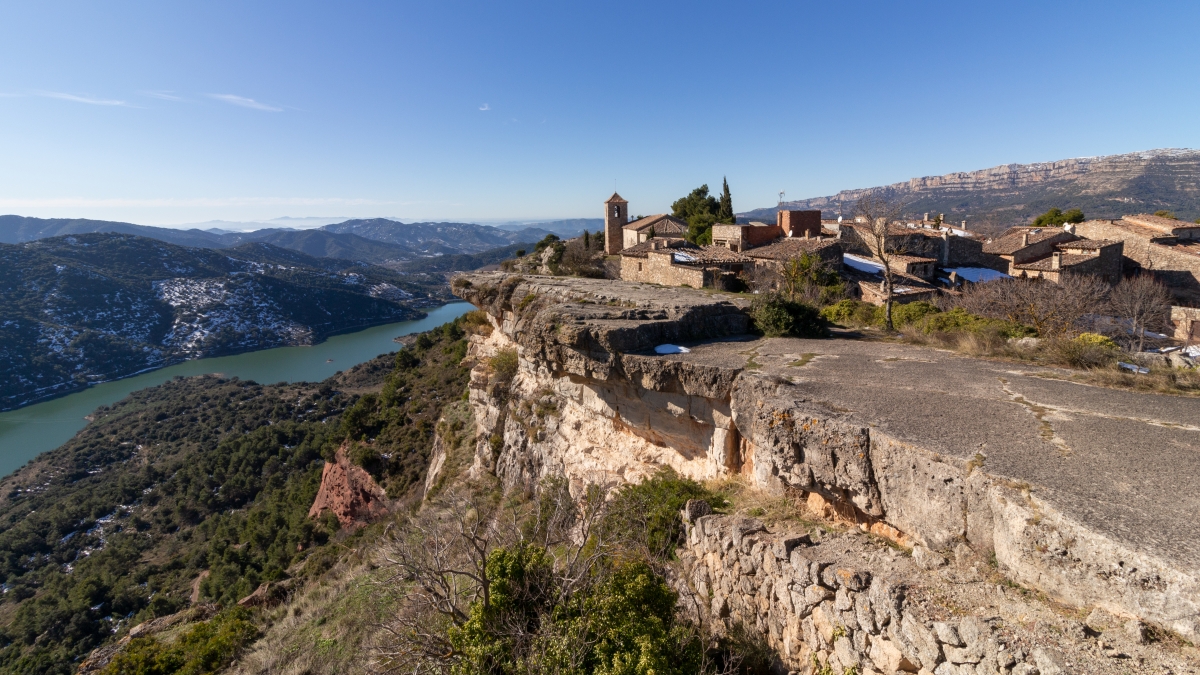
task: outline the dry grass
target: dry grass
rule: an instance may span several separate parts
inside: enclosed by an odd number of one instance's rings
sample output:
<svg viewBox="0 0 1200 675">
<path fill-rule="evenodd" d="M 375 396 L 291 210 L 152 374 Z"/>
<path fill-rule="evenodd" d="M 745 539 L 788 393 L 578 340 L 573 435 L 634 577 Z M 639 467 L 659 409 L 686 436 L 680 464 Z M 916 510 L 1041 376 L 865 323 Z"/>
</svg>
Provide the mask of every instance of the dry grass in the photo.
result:
<svg viewBox="0 0 1200 675">
<path fill-rule="evenodd" d="M 796 524 L 810 528 L 819 526 L 829 530 L 833 524 L 814 518 L 808 510 L 804 500 L 796 496 L 770 494 L 752 485 L 747 477 L 738 475 L 711 480 L 706 483 L 707 488 L 725 498 L 729 503 L 728 513 L 750 516 L 759 520 L 770 528 L 780 524 Z"/>
<path fill-rule="evenodd" d="M 251 646 L 228 672 L 232 675 L 313 675 L 324 673 L 366 672 L 372 642 L 380 624 L 386 620 L 399 601 L 403 589 L 377 584 L 376 572 L 370 562 L 373 552 L 368 550 L 351 550 L 328 573 L 299 591 L 288 601 L 269 611 L 265 617 L 269 625 L 264 629 L 262 637 Z"/>
</svg>

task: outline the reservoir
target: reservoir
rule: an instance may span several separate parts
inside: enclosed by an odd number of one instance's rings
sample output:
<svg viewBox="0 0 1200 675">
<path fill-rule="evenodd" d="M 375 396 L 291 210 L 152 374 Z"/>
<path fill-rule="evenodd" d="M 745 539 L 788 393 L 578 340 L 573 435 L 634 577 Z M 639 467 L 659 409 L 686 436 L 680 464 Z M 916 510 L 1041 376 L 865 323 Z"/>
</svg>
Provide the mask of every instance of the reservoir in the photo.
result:
<svg viewBox="0 0 1200 675">
<path fill-rule="evenodd" d="M 193 360 L 128 378 L 99 384 L 69 395 L 0 414 L 0 476 L 8 475 L 39 454 L 58 447 L 73 437 L 87 422 L 84 418 L 100 406 L 115 403 L 132 392 L 161 384 L 174 377 L 214 374 L 267 384 L 303 381 L 320 381 L 379 355 L 400 349 L 394 337 L 426 331 L 448 322 L 474 308 L 467 302 L 455 302 L 429 311 L 424 319 L 382 325 L 355 332 L 335 336 L 317 345 L 268 349 L 229 356 Z"/>
</svg>

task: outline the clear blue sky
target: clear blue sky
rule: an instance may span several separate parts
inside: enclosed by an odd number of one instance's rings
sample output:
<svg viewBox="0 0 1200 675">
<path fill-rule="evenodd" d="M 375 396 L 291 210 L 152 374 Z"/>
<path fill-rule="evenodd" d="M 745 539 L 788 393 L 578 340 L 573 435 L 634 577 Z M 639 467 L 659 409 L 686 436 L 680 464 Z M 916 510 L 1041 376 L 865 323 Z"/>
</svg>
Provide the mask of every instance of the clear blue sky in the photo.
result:
<svg viewBox="0 0 1200 675">
<path fill-rule="evenodd" d="M 617 188 L 637 214 L 666 211 L 673 199 L 702 183 L 717 185 L 727 175 L 737 211 L 774 204 L 781 189 L 794 199 L 928 175 L 1000 165 L 1169 147 L 1200 147 L 1200 3 L 1013 2 L 961 3 L 376 2 L 206 2 L 7 2 L 0 6 L 0 213 L 117 219 L 143 223 L 262 219 L 280 216 L 385 216 L 468 220 L 601 217 L 603 200 Z"/>
</svg>

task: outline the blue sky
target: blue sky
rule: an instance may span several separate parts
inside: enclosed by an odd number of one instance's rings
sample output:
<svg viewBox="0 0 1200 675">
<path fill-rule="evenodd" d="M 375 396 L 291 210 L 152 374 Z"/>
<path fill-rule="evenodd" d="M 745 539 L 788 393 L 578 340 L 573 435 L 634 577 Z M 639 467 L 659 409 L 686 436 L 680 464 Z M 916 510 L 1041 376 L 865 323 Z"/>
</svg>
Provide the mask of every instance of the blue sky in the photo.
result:
<svg viewBox="0 0 1200 675">
<path fill-rule="evenodd" d="M 667 211 L 671 201 L 701 183 L 716 185 L 727 175 L 738 211 L 774 204 L 781 189 L 794 199 L 951 171 L 1168 147 L 1200 147 L 1200 51 L 1195 47 L 1200 3 L 875 3 L 460 2 L 288 3 L 206 2 L 187 3 L 8 2 L 0 6 L 0 214 L 117 219 L 148 224 L 302 216 L 390 216 L 408 219 L 496 220 L 602 216 L 601 202 L 617 188 L 636 214 Z"/>
</svg>

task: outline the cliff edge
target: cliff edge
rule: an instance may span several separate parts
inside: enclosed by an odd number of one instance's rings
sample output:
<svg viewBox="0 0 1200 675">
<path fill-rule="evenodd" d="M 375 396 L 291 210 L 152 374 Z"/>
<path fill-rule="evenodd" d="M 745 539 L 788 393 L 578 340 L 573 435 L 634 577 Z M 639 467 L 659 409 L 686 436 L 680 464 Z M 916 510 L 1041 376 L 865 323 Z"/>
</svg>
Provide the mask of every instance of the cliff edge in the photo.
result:
<svg viewBox="0 0 1200 675">
<path fill-rule="evenodd" d="M 475 470 L 493 472 L 507 482 L 533 484 L 544 474 L 565 474 L 578 487 L 588 482 L 637 481 L 666 465 L 697 480 L 739 474 L 765 490 L 815 500 L 858 526 L 905 545 L 947 551 L 963 544 L 994 562 L 1008 578 L 1076 607 L 1096 607 L 1168 629 L 1191 641 L 1200 638 L 1200 544 L 1187 535 L 1200 495 L 1200 400 L 1102 389 L 1045 377 L 1047 369 L 980 360 L 914 346 L 849 340 L 762 339 L 747 334 L 746 300 L 738 296 L 636 283 L 491 274 L 460 274 L 451 285 L 456 293 L 487 312 L 495 330 L 473 338 L 470 400 L 478 428 Z M 495 356 L 516 354 L 516 373 L 496 373 Z M 685 345 L 688 353 L 656 355 L 653 347 L 665 343 Z"/>
</svg>

